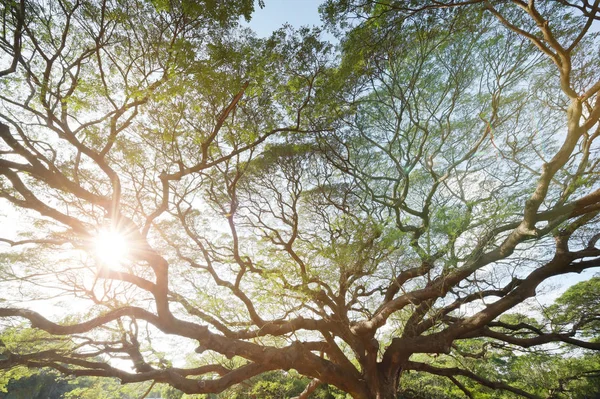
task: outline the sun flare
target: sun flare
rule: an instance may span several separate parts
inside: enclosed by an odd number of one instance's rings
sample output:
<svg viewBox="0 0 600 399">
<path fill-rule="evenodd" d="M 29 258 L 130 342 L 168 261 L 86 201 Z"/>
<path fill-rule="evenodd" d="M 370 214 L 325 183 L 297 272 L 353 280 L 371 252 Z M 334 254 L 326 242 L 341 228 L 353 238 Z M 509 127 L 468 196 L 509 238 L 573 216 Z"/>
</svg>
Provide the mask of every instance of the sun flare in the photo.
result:
<svg viewBox="0 0 600 399">
<path fill-rule="evenodd" d="M 97 235 L 95 239 L 95 253 L 98 259 L 108 267 L 118 267 L 123 260 L 128 256 L 128 247 L 126 238 L 118 232 L 109 230 L 101 230 Z"/>
</svg>

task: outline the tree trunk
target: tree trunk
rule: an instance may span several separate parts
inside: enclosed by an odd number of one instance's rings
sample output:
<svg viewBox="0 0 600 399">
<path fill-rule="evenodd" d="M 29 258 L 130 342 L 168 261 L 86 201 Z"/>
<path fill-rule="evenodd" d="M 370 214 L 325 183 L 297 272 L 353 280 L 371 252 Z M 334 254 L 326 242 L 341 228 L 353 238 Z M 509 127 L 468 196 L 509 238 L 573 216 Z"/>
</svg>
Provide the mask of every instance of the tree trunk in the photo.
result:
<svg viewBox="0 0 600 399">
<path fill-rule="evenodd" d="M 397 386 L 392 383 L 388 384 L 383 383 L 378 386 L 372 394 L 371 399 L 397 399 Z"/>
<path fill-rule="evenodd" d="M 368 399 L 396 399 L 399 382 L 400 374 L 399 370 L 380 369 L 381 365 L 380 363 L 376 373 L 371 374 L 371 377 L 367 379 L 368 390 L 369 394 Z"/>
</svg>

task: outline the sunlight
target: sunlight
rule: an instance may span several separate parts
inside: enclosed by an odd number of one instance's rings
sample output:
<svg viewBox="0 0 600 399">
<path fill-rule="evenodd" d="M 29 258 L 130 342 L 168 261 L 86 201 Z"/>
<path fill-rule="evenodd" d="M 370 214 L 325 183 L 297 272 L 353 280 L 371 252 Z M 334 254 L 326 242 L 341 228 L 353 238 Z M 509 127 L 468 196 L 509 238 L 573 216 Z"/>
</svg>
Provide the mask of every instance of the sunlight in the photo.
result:
<svg viewBox="0 0 600 399">
<path fill-rule="evenodd" d="M 121 233 L 113 230 L 101 230 L 97 235 L 95 239 L 95 253 L 98 259 L 108 267 L 118 267 L 123 260 L 128 256 L 128 247 L 126 239 Z"/>
</svg>

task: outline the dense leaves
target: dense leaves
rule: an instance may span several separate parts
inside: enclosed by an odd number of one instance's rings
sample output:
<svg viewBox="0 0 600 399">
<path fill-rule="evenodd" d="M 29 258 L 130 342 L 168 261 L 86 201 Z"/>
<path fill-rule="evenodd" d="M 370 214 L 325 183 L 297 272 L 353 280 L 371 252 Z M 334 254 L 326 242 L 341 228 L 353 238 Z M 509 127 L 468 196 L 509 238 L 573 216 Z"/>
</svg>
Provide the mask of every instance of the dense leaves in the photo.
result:
<svg viewBox="0 0 600 399">
<path fill-rule="evenodd" d="M 548 281 L 600 267 L 600 146 L 600 71 L 596 68 L 600 41 L 593 28 L 600 9 L 587 3 L 503 1 L 326 1 L 321 9 L 327 25 L 341 40 L 337 48 L 321 39 L 321 28 L 279 29 L 265 40 L 238 26 L 239 18 L 251 18 L 253 1 L 27 1 L 3 3 L 0 43 L 0 197 L 11 227 L 0 234 L 0 319 L 5 340 L 0 359 L 5 379 L 37 378 L 31 369 L 54 370 L 68 377 L 86 377 L 89 388 L 70 391 L 72 396 L 109 392 L 113 381 L 164 390 L 166 396 L 199 395 L 381 399 L 427 395 L 437 397 L 552 397 L 593 395 L 598 373 L 598 277 L 571 287 L 552 304 L 531 302 Z M 98 241 L 114 234 L 108 246 Z"/>
</svg>

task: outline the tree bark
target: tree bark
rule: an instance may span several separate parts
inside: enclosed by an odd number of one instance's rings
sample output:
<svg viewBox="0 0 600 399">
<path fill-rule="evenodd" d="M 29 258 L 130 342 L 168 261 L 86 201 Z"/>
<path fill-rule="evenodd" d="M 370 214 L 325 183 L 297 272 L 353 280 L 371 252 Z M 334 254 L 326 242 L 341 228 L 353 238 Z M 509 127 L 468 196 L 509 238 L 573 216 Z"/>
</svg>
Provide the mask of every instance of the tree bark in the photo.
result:
<svg viewBox="0 0 600 399">
<path fill-rule="evenodd" d="M 400 376 L 400 367 L 385 367 L 383 363 L 378 363 L 376 369 L 372 372 L 367 374 L 367 390 L 369 393 L 368 399 L 396 399 Z"/>
</svg>

